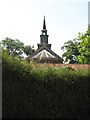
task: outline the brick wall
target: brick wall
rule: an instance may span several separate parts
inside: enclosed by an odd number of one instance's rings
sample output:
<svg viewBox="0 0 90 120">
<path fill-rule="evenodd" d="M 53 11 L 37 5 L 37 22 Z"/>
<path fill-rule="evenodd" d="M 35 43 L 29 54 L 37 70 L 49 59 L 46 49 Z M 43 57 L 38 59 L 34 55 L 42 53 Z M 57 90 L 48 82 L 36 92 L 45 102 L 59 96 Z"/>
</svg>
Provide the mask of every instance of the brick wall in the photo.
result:
<svg viewBox="0 0 90 120">
<path fill-rule="evenodd" d="M 48 66 L 55 67 L 63 67 L 68 66 L 74 69 L 90 69 L 90 64 L 48 64 L 50 63 L 45 64 L 39 63 L 38 65 L 42 67 L 46 66 L 47 68 Z"/>
</svg>

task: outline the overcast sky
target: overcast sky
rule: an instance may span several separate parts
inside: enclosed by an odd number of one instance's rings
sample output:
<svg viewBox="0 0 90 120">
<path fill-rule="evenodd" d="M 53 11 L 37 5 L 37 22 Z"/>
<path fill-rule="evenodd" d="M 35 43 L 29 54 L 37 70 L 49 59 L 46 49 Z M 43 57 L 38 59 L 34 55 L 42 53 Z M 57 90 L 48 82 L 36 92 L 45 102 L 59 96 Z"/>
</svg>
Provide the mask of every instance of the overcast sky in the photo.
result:
<svg viewBox="0 0 90 120">
<path fill-rule="evenodd" d="M 40 38 L 41 30 L 43 27 L 43 16 L 45 16 L 46 20 L 46 27 L 48 32 L 49 38 L 49 43 L 53 45 L 52 46 L 51 49 L 59 55 L 62 56 L 63 50 L 62 52 L 60 48 L 64 45 L 64 42 L 68 42 L 67 41 L 77 37 L 78 36 L 78 32 L 82 32 L 85 33 L 87 29 L 88 25 L 88 0 L 0 0 L 0 41 L 6 37 L 12 38 L 14 39 L 18 39 L 24 43 L 26 45 L 34 45 L 36 50 L 37 48 L 37 43 L 40 43 Z"/>
</svg>

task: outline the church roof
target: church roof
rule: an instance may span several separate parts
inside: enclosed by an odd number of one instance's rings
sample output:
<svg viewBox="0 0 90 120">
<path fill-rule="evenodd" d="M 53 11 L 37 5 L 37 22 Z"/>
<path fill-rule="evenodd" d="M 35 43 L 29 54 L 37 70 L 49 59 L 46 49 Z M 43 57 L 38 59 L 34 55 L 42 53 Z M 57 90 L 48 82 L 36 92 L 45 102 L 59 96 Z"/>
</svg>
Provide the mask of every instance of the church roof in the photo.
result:
<svg viewBox="0 0 90 120">
<path fill-rule="evenodd" d="M 36 58 L 34 59 L 38 58 L 42 58 L 40 59 L 47 58 L 45 59 L 50 58 L 55 59 L 53 58 L 58 59 L 62 62 L 63 62 L 63 59 L 55 53 L 50 49 L 48 48 L 44 45 L 39 49 L 37 49 L 30 57 L 29 55 L 29 59 L 31 59 Z"/>
</svg>

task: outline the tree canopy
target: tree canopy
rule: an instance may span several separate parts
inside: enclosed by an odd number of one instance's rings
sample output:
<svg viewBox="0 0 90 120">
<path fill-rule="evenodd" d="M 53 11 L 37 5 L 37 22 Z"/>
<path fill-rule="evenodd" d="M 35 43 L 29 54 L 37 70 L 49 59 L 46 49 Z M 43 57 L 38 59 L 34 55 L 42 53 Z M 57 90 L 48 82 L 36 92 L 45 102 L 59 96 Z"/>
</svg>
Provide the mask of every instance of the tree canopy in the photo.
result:
<svg viewBox="0 0 90 120">
<path fill-rule="evenodd" d="M 3 41 L 2 39 L 2 44 L 5 49 L 7 49 L 7 50 L 9 54 L 15 56 L 24 54 L 23 53 L 24 43 L 19 41 L 17 38 L 16 40 L 6 37 Z"/>
<path fill-rule="evenodd" d="M 76 57 L 77 55 L 81 55 L 80 54 L 79 50 L 77 46 L 80 44 L 77 38 L 76 38 L 72 40 L 68 40 L 70 41 L 64 43 L 64 44 L 61 48 L 61 50 L 65 51 L 66 50 L 66 52 L 63 52 L 65 53 L 61 56 L 66 59 L 65 60 L 64 62 L 68 62 L 69 60 L 69 63 L 77 63 L 78 61 Z"/>
<path fill-rule="evenodd" d="M 19 41 L 20 40 L 16 39 L 15 40 L 7 37 L 3 40 L 2 41 L 1 43 L 4 49 L 5 50 L 6 50 L 8 54 L 13 56 L 14 57 L 24 57 L 23 54 L 26 54 L 27 56 L 31 55 L 35 50 L 33 45 L 32 47 L 29 45 L 25 46 L 23 42 Z"/>
<path fill-rule="evenodd" d="M 79 63 L 86 64 L 90 63 L 90 54 L 89 53 L 90 49 L 90 45 L 88 39 L 89 41 L 88 37 L 89 39 L 88 32 L 88 31 L 84 34 L 79 33 L 78 40 L 79 38 L 80 44 L 78 47 L 79 51 L 81 55 L 77 56 L 78 58 Z"/>
<path fill-rule="evenodd" d="M 64 44 L 61 48 L 61 50 L 65 51 L 63 55 L 61 56 L 66 59 L 65 60 L 64 62 L 74 63 L 89 64 L 90 62 L 90 54 L 89 53 L 90 49 L 90 45 L 89 40 L 90 42 L 90 38 L 89 34 L 90 36 L 89 32 L 90 34 L 90 29 L 87 29 L 89 30 L 85 32 L 87 33 L 80 33 L 79 31 L 78 36 L 79 37 L 72 40 L 68 40 L 70 41 L 64 43 Z"/>
<path fill-rule="evenodd" d="M 26 45 L 24 48 L 24 52 L 27 56 L 30 55 L 35 51 L 34 46 L 31 47 L 31 45 Z"/>
</svg>

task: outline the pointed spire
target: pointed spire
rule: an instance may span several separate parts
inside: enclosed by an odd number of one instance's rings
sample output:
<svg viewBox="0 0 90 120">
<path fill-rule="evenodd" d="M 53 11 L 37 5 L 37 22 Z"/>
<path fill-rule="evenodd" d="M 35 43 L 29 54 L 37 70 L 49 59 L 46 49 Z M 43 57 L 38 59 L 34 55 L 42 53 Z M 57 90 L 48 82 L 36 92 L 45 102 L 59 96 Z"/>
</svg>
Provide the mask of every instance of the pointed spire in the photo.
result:
<svg viewBox="0 0 90 120">
<path fill-rule="evenodd" d="M 43 27 L 43 29 L 47 30 L 46 29 L 45 18 L 45 17 L 44 15 Z"/>
</svg>

